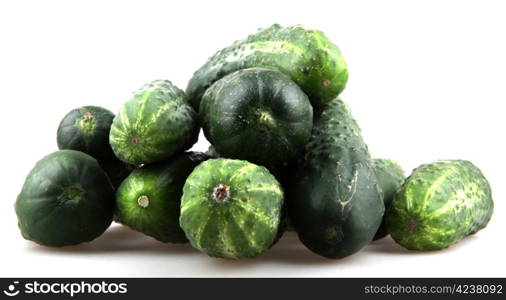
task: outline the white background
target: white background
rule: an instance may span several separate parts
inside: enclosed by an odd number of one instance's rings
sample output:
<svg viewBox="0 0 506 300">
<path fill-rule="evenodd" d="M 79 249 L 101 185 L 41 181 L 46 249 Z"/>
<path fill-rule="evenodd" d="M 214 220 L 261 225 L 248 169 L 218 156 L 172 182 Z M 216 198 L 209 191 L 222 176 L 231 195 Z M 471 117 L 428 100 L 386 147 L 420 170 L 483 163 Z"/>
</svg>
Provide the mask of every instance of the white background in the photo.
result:
<svg viewBox="0 0 506 300">
<path fill-rule="evenodd" d="M 272 1 L 215 1 L 178 1 L 4 1 L 0 2 L 0 150 L 3 161 L 0 171 L 0 221 L 1 235 L 0 276 L 380 276 L 506 276 L 505 243 L 506 214 L 505 147 L 506 10 L 500 1 Z M 213 53 L 232 42 L 276 22 L 286 25 L 302 24 L 309 28 L 320 29 L 339 46 L 349 66 L 350 76 L 348 85 L 342 96 L 349 104 L 362 129 L 373 156 L 394 158 L 409 172 L 418 165 L 438 159 L 455 158 L 471 160 L 483 170 L 493 186 L 496 208 L 492 220 L 485 230 L 444 251 L 421 253 L 406 251 L 388 238 L 372 244 L 359 253 L 342 260 L 330 260 L 318 257 L 304 248 L 293 233 L 285 236 L 279 244 L 259 258 L 234 261 L 210 258 L 186 246 L 167 245 L 116 225 L 93 243 L 61 249 L 44 248 L 22 239 L 17 228 L 13 205 L 26 175 L 38 159 L 56 149 L 56 131 L 59 121 L 70 110 L 81 105 L 99 105 L 116 111 L 132 92 L 147 82 L 158 78 L 169 79 L 184 89 L 193 72 Z M 195 149 L 205 150 L 207 142 L 201 140 Z"/>
</svg>

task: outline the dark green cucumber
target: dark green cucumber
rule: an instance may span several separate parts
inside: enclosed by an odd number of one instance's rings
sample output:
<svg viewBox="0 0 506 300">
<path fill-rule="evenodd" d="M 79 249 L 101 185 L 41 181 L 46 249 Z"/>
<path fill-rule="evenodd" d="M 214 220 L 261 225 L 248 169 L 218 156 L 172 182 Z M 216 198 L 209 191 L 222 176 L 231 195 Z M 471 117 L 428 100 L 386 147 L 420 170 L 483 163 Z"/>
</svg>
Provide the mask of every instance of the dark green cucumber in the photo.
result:
<svg viewBox="0 0 506 300">
<path fill-rule="evenodd" d="M 297 173 L 291 187 L 287 192 L 289 196 L 287 200 L 291 220 L 302 242 L 312 251 L 327 258 L 343 258 L 356 252 L 371 242 L 380 225 L 384 212 L 384 205 L 367 147 L 362 138 L 359 127 L 354 119 L 345 103 L 339 99 L 335 99 L 322 108 L 320 114 L 315 120 L 312 136 L 306 148 L 306 153 L 297 167 Z"/>
<path fill-rule="evenodd" d="M 100 161 L 99 162 L 102 168 L 105 172 L 109 178 L 114 189 L 117 190 L 124 179 L 128 177 L 128 176 L 136 167 L 132 165 L 126 163 L 116 158 Z"/>
<path fill-rule="evenodd" d="M 383 196 L 383 200 L 386 211 L 391 203 L 397 191 L 403 183 L 405 176 L 404 170 L 402 168 L 398 163 L 394 161 L 389 159 L 384 159 L 376 158 L 372 160 L 372 161 L 377 180 L 382 192 Z M 389 233 L 386 226 L 385 216 L 374 238 L 374 240 L 380 239 L 388 235 Z"/>
<path fill-rule="evenodd" d="M 162 160 L 190 148 L 197 140 L 199 130 L 196 113 L 186 101 L 184 93 L 168 80 L 157 80 L 147 84 L 133 95 L 131 99 L 124 104 L 113 121 L 110 134 L 110 143 L 117 157 L 127 163 L 135 165 L 151 163 Z"/>
<path fill-rule="evenodd" d="M 113 217 L 114 199 L 114 193 L 108 178 L 95 159 L 89 155 L 75 150 L 61 150 L 50 154 L 39 160 L 27 177 L 15 204 L 15 209 L 18 220 L 18 225 L 24 238 L 42 245 L 58 247 L 77 244 L 90 241 L 102 234 L 110 225 Z"/>
<path fill-rule="evenodd" d="M 278 182 L 265 167 L 255 165 L 246 161 L 219 158 L 205 161 L 195 168 L 186 181 L 183 190 L 181 209 L 180 223 L 188 239 L 194 247 L 211 256 L 229 258 L 253 257 L 259 255 L 268 249 L 279 237 L 279 228 L 281 210 L 283 203 L 283 192 Z"/>
<path fill-rule="evenodd" d="M 392 237 L 399 245 L 411 250 L 437 250 L 446 248 L 456 243 L 466 236 L 474 233 L 486 227 L 492 215 L 494 207 L 489 183 L 480 170 L 469 161 L 461 160 L 445 160 L 423 165 L 417 168 L 413 172 L 406 180 L 396 195 L 387 212 L 386 223 Z"/>
<path fill-rule="evenodd" d="M 59 125 L 57 133 L 57 142 L 59 149 L 68 149 L 80 151 L 88 154 L 99 160 L 103 159 L 108 160 L 115 157 L 109 143 L 109 134 L 114 115 L 112 112 L 104 108 L 96 106 L 86 106 L 74 109 L 67 114 L 62 120 Z"/>
<path fill-rule="evenodd" d="M 184 184 L 188 176 L 199 163 L 209 158 L 205 154 L 194 152 L 187 152 L 178 155 L 168 160 L 144 166 L 133 171 L 123 182 L 117 192 L 116 200 L 117 210 L 117 215 L 119 222 L 163 242 L 182 243 L 188 241 L 179 225 L 180 207 Z"/>
<path fill-rule="evenodd" d="M 202 100 L 199 113 L 205 136 L 223 157 L 241 159 L 266 166 L 277 165 L 290 160 L 301 155 L 310 136 L 313 123 L 313 109 L 306 95 L 292 80 L 282 73 L 262 68 L 251 68 L 237 71 L 224 77 L 212 85 L 205 94 Z"/>
<path fill-rule="evenodd" d="M 213 83 L 226 75 L 238 70 L 254 67 L 263 67 L 284 73 L 297 83 L 309 97 L 315 107 L 323 105 L 336 97 L 344 88 L 348 78 L 348 74 L 345 62 L 338 48 L 321 31 L 304 29 L 301 25 L 285 27 L 275 24 L 269 27 L 249 36 L 244 40 L 236 42 L 232 45 L 217 52 L 194 74 L 189 83 L 186 90 L 190 102 L 194 109 L 199 109 L 201 99 L 205 92 Z"/>
</svg>

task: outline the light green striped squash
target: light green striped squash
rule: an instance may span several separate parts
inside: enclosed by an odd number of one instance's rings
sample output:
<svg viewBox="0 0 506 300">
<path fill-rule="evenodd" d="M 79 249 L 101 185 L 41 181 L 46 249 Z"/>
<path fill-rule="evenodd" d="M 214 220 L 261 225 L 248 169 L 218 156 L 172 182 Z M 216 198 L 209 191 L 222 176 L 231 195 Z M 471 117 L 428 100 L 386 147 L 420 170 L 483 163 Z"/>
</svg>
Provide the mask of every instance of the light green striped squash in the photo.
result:
<svg viewBox="0 0 506 300">
<path fill-rule="evenodd" d="M 456 243 L 466 236 L 477 232 L 488 224 L 494 209 L 490 185 L 480 170 L 469 161 L 461 160 L 446 160 L 422 165 L 413 171 L 396 195 L 387 212 L 386 223 L 392 237 L 396 242 L 407 249 L 416 250 L 437 250 L 446 248 Z"/>
<path fill-rule="evenodd" d="M 245 40 L 238 41 L 214 54 L 201 68 L 196 71 L 188 84 L 186 91 L 189 101 L 194 108 L 198 111 L 201 99 L 207 89 L 215 82 L 226 75 L 238 70 L 254 67 L 262 67 L 283 73 L 296 82 L 309 97 L 312 105 L 316 108 L 334 99 L 345 87 L 348 77 L 347 67 L 338 47 L 327 38 L 322 31 L 307 29 L 299 25 L 285 27 L 275 24 L 249 36 Z"/>
<path fill-rule="evenodd" d="M 147 84 L 142 88 L 134 93 L 133 97 L 122 106 L 118 114 L 113 120 L 109 140 L 115 155 L 120 159 L 128 163 L 137 165 L 151 163 L 164 159 L 189 148 L 197 141 L 199 128 L 197 122 L 197 114 L 186 101 L 184 92 L 167 80 L 157 80 Z"/>
<path fill-rule="evenodd" d="M 192 246 L 211 256 L 227 258 L 255 257 L 261 254 L 271 246 L 277 237 L 283 199 L 283 192 L 281 186 L 271 173 L 264 167 L 240 160 L 218 158 L 205 161 L 197 166 L 187 179 L 183 189 L 181 208 L 180 224 Z"/>
</svg>

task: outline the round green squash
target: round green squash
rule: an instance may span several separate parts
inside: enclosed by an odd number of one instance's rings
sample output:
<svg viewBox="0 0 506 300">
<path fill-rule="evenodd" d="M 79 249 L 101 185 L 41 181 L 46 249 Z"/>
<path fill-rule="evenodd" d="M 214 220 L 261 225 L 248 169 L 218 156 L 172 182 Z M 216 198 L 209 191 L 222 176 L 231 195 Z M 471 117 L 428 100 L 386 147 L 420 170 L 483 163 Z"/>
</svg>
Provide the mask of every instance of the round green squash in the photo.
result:
<svg viewBox="0 0 506 300">
<path fill-rule="evenodd" d="M 205 161 L 195 168 L 186 181 L 183 190 L 180 221 L 181 226 L 192 245 L 201 251 L 213 257 L 236 258 L 258 256 L 270 247 L 278 237 L 281 211 L 283 203 L 283 192 L 279 183 L 265 167 L 255 165 L 246 161 L 220 158 Z"/>
<path fill-rule="evenodd" d="M 27 177 L 21 191 L 15 203 L 15 209 L 18 220 L 18 225 L 24 238 L 42 245 L 58 247 L 77 244 L 90 241 L 101 235 L 108 228 L 112 221 L 114 204 L 114 193 L 108 178 L 95 159 L 87 154 L 73 150 L 61 150 L 46 156 L 38 161 Z"/>
<path fill-rule="evenodd" d="M 310 137 L 313 124 L 313 110 L 307 96 L 290 78 L 283 74 L 275 71 L 259 68 L 251 68 L 238 71 L 226 76 L 215 83 L 204 94 L 199 111 L 205 136 L 223 157 L 242 159 L 255 163 L 268 166 L 279 164 L 293 159 L 300 155 Z"/>
<path fill-rule="evenodd" d="M 80 151 L 88 154 L 99 160 L 114 157 L 113 152 L 109 143 L 109 134 L 114 115 L 112 112 L 104 108 L 96 106 L 86 106 L 74 109 L 67 113 L 60 123 L 57 132 L 57 142 L 59 149 L 68 149 Z"/>
<path fill-rule="evenodd" d="M 122 106 L 118 114 L 113 121 L 109 138 L 113 150 L 118 158 L 128 163 L 136 165 L 151 163 L 162 160 L 191 147 L 197 140 L 199 130 L 196 113 L 186 101 L 184 93 L 168 80 L 157 80 L 147 84 L 142 88 L 134 93 L 133 97 Z"/>
<path fill-rule="evenodd" d="M 133 171 L 123 182 L 119 188 L 116 195 L 117 217 L 119 222 L 135 230 L 143 233 L 163 242 L 182 243 L 187 242 L 185 235 L 179 225 L 180 207 L 183 186 L 188 176 L 198 164 L 208 158 L 206 154 L 194 152 L 186 152 L 164 161 L 144 166 Z"/>
</svg>

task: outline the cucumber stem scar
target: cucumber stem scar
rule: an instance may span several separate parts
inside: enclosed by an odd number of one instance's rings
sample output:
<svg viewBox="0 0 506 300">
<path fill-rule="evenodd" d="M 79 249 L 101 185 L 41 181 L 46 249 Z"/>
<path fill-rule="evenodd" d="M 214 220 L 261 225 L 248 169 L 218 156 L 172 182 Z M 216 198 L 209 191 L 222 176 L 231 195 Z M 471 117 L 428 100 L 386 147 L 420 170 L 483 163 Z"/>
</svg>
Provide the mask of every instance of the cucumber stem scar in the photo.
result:
<svg viewBox="0 0 506 300">
<path fill-rule="evenodd" d="M 75 186 L 71 186 L 71 187 L 66 188 L 60 196 L 60 199 L 64 201 L 74 201 L 78 202 L 79 201 L 83 198 L 84 192 L 81 188 Z"/>
<path fill-rule="evenodd" d="M 224 203 L 228 201 L 230 197 L 230 187 L 224 184 L 220 184 L 213 189 L 212 197 L 216 202 L 220 203 Z"/>
<path fill-rule="evenodd" d="M 93 116 L 88 110 L 84 115 L 83 117 L 84 121 L 89 121 L 93 119 Z"/>
<path fill-rule="evenodd" d="M 142 207 L 143 208 L 147 208 L 149 205 L 149 198 L 145 195 L 143 195 L 139 197 L 137 201 L 138 205 Z"/>
</svg>

